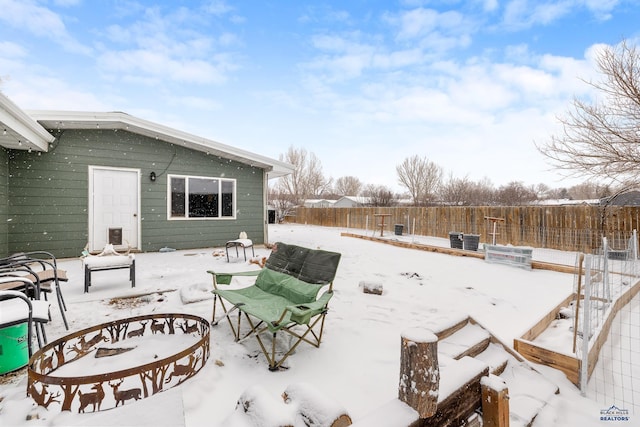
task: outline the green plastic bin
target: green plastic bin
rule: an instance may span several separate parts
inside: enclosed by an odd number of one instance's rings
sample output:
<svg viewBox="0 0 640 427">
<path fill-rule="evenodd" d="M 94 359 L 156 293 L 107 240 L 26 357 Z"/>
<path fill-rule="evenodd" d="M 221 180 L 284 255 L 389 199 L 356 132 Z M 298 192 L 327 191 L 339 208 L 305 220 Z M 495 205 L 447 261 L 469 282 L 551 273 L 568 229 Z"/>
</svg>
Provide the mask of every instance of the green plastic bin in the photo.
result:
<svg viewBox="0 0 640 427">
<path fill-rule="evenodd" d="M 28 347 L 28 327 L 27 322 L 26 322 L 0 329 L 0 375 L 19 369 L 27 365 L 29 360 Z"/>
</svg>

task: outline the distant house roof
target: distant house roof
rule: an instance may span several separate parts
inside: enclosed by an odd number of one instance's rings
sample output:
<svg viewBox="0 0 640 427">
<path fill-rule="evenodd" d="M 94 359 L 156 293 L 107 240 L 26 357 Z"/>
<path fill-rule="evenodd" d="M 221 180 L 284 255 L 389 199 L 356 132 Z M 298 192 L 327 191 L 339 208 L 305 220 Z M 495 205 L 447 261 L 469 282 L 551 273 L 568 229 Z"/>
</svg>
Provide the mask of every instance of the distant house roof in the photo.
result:
<svg viewBox="0 0 640 427">
<path fill-rule="evenodd" d="M 335 207 L 352 207 L 369 205 L 371 202 L 371 198 L 362 196 L 344 196 L 339 199 L 332 205 Z"/>
<path fill-rule="evenodd" d="M 601 201 L 598 199 L 580 199 L 576 200 L 568 199 L 546 199 L 544 200 L 538 200 L 531 203 L 535 205 L 552 206 L 577 205 L 598 205 Z"/>
<path fill-rule="evenodd" d="M 304 207 L 313 208 L 322 208 L 331 207 L 335 202 L 335 200 L 321 199 L 305 199 L 303 205 Z"/>
<path fill-rule="evenodd" d="M 603 198 L 600 201 L 601 204 L 606 205 L 629 206 L 640 206 L 640 191 L 635 190 Z"/>
<path fill-rule="evenodd" d="M 168 127 L 163 125 L 138 118 L 122 112 L 85 112 L 48 110 L 44 111 L 23 111 L 5 96 L 0 93 L 0 143 L 4 148 L 40 151 L 47 152 L 49 144 L 56 139 L 46 129 L 105 129 L 124 130 L 148 137 L 161 139 L 166 142 L 258 167 L 266 170 L 270 179 L 287 175 L 293 172 L 294 167 L 290 164 Z"/>
</svg>

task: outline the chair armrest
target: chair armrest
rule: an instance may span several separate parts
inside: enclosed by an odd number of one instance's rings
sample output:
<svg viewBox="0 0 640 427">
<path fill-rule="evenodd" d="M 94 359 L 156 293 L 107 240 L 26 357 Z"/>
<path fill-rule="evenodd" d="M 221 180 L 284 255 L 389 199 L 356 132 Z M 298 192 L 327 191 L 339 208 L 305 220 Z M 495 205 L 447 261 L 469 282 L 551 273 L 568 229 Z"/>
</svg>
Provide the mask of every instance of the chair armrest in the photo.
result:
<svg viewBox="0 0 640 427">
<path fill-rule="evenodd" d="M 310 313 L 320 311 L 325 308 L 327 304 L 333 295 L 333 291 L 327 291 L 319 298 L 313 302 L 289 306 L 285 309 L 290 312 L 297 317 L 302 317 Z"/>
<path fill-rule="evenodd" d="M 40 299 L 40 289 L 39 282 L 35 282 L 23 276 L 15 275 L 2 275 L 0 278 L 0 284 L 5 283 L 22 283 L 22 287 L 26 289 L 31 289 L 33 295 L 35 299 Z M 2 292 L 9 292 L 9 290 L 5 290 L 7 291 Z"/>
<path fill-rule="evenodd" d="M 246 276 L 244 277 L 258 276 L 261 270 L 256 270 L 237 272 L 231 272 L 217 273 L 211 270 L 206 271 L 213 276 L 214 280 L 214 286 L 218 284 L 223 285 L 229 285 L 231 281 L 234 276 Z"/>
</svg>

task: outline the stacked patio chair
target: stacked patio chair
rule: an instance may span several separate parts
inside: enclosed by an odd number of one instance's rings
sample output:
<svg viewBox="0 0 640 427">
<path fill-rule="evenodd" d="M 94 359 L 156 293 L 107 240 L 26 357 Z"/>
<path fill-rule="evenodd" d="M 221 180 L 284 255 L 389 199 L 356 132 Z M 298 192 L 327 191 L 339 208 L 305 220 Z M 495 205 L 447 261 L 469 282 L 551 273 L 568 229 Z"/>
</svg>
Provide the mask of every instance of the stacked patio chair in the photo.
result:
<svg viewBox="0 0 640 427">
<path fill-rule="evenodd" d="M 26 287 L 29 297 L 39 300 L 42 294 L 46 300 L 49 293 L 55 292 L 61 315 L 66 329 L 69 329 L 65 313 L 66 305 L 59 282 L 67 282 L 68 278 L 65 270 L 58 268 L 56 259 L 51 253 L 42 251 L 16 253 L 4 258 L 0 258 L 0 277 L 23 277 L 28 279 L 35 285 L 32 287 Z M 7 281 L 0 285 L 0 290 L 25 290 L 25 285 L 22 281 Z M 35 293 L 30 295 L 29 292 Z"/>
<path fill-rule="evenodd" d="M 217 325 L 221 319 L 226 318 L 237 342 L 255 335 L 261 349 L 268 361 L 270 370 L 277 371 L 300 343 L 305 342 L 319 348 L 322 339 L 325 317 L 328 311 L 328 304 L 333 294 L 333 283 L 341 254 L 322 250 L 315 250 L 279 242 L 275 244 L 263 269 L 248 272 L 224 273 L 208 272 L 213 275 L 214 296 L 212 325 Z M 220 289 L 218 285 L 229 285 L 234 276 L 256 276 L 255 284 L 239 289 Z M 291 337 L 287 348 L 283 354 L 276 354 L 276 340 L 279 334 Z M 224 314 L 216 321 L 216 307 L 219 301 Z M 272 345 L 268 348 L 261 335 L 270 335 Z M 245 334 L 241 333 L 241 318 L 246 319 Z M 237 310 L 237 322 L 235 326 L 230 314 Z M 231 305 L 228 309 L 225 301 Z"/>
<path fill-rule="evenodd" d="M 27 339 L 29 358 L 33 354 L 32 345 L 32 341 L 33 331 L 35 331 L 39 347 L 41 347 L 47 343 L 47 339 L 44 324 L 48 323 L 50 319 L 50 315 L 49 311 L 50 305 L 48 301 L 28 298 L 25 292 L 14 290 L 0 290 L 0 330 L 7 327 L 17 325 L 26 322 L 28 327 Z M 37 293 L 37 289 L 35 289 L 35 284 L 28 279 L 23 277 L 0 277 L 0 286 L 5 283 L 10 282 L 20 282 L 33 293 Z"/>
</svg>

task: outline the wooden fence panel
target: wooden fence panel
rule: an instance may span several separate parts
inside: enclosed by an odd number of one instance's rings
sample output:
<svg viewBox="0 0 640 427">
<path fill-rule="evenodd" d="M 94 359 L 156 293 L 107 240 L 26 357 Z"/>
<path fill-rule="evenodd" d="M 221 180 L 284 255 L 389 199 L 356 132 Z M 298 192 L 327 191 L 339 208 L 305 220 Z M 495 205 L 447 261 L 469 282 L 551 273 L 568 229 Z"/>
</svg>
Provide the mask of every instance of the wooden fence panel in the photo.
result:
<svg viewBox="0 0 640 427">
<path fill-rule="evenodd" d="M 390 214 L 385 223 L 387 232 L 392 232 L 395 224 L 404 224 L 404 234 L 412 234 L 448 238 L 450 232 L 459 232 L 480 235 L 483 242 L 490 242 L 493 225 L 486 217 L 504 218 L 504 222 L 498 222 L 497 227 L 496 243 L 575 251 L 589 252 L 601 246 L 601 237 L 606 235 L 612 247 L 624 245 L 640 223 L 640 207 L 576 205 L 572 206 L 483 206 L 473 207 L 463 206 L 410 207 L 306 208 L 298 208 L 295 214 L 286 218 L 287 222 L 354 229 L 375 230 L 377 223 L 374 214 Z"/>
</svg>

